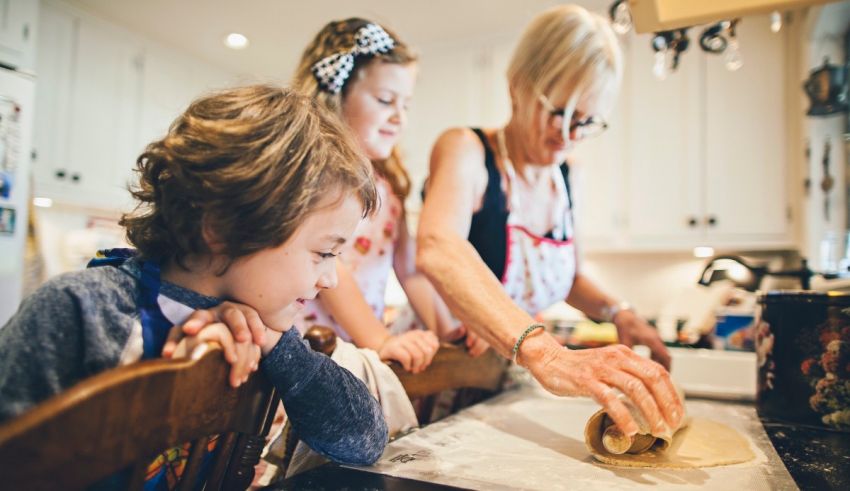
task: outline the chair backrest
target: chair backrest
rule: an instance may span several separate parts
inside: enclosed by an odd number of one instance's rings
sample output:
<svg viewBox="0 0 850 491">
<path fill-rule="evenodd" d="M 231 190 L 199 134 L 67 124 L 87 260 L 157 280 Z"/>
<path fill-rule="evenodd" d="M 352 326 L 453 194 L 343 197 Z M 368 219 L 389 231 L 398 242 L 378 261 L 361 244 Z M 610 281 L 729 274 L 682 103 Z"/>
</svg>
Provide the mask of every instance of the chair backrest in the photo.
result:
<svg viewBox="0 0 850 491">
<path fill-rule="evenodd" d="M 464 347 L 451 344 L 443 343 L 430 364 L 422 373 L 414 374 L 404 370 L 400 364 L 393 362 L 389 365 L 401 382 L 408 396 L 414 403 L 420 424 L 426 424 L 447 414 L 435 415 L 433 411 L 441 392 L 454 390 L 448 411 L 441 411 L 449 414 L 475 403 L 500 390 L 506 374 L 508 362 L 491 350 L 478 357 L 472 358 Z M 333 329 L 322 326 L 313 326 L 304 334 L 313 350 L 330 355 L 336 346 L 336 337 Z"/>
<path fill-rule="evenodd" d="M 129 472 L 129 489 L 141 489 L 150 462 L 162 451 L 187 442 L 192 442 L 188 460 L 178 489 L 194 489 L 199 478 L 206 481 L 206 490 L 245 489 L 250 485 L 277 402 L 274 388 L 262 374 L 256 373 L 236 390 L 228 384 L 229 366 L 217 345 L 205 345 L 196 350 L 191 358 L 170 360 L 160 359 L 141 362 L 114 369 L 89 378 L 0 427 L 0 487 L 8 489 L 81 489 L 119 472 Z M 216 454 L 209 472 L 202 477 L 198 474 L 211 435 L 219 435 Z"/>
<path fill-rule="evenodd" d="M 477 357 L 471 357 L 463 346 L 443 343 L 438 350 L 429 366 L 422 372 L 415 374 L 404 370 L 400 364 L 394 362 L 389 364 L 401 382 L 413 404 L 420 424 L 424 425 L 445 417 L 491 396 L 501 390 L 507 371 L 508 361 L 491 350 Z"/>
</svg>

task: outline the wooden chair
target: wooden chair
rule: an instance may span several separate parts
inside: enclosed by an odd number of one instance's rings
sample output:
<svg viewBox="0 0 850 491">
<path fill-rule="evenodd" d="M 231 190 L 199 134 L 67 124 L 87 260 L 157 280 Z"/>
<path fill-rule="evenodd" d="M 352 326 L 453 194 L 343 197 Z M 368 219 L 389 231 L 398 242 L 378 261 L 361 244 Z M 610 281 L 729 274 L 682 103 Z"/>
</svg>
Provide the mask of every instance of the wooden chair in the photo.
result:
<svg viewBox="0 0 850 491">
<path fill-rule="evenodd" d="M 174 446 L 192 441 L 189 457 L 178 489 L 194 489 L 209 436 L 219 435 L 218 451 L 205 478 L 207 490 L 245 489 L 250 485 L 278 400 L 272 385 L 258 372 L 236 390 L 228 385 L 229 367 L 217 345 L 205 345 L 195 351 L 190 359 L 144 361 L 105 372 L 86 380 L 0 427 L 0 487 L 7 489 L 81 489 L 121 471 L 129 472 L 129 489 L 141 489 L 148 465 L 159 453 Z"/>
<path fill-rule="evenodd" d="M 414 403 L 419 423 L 423 425 L 431 422 L 437 400 L 444 391 L 454 390 L 449 414 L 487 398 L 500 390 L 505 377 L 508 362 L 491 350 L 477 358 L 470 357 L 464 347 L 443 343 L 427 369 L 415 375 L 403 369 L 400 364 L 391 361 L 390 366 L 401 382 L 408 396 Z M 313 350 L 331 356 L 336 347 L 337 338 L 335 332 L 330 327 L 314 325 L 303 334 Z M 278 468 L 278 478 L 284 478 L 299 440 L 288 421 L 282 430 L 283 454 L 277 458 L 273 457 Z"/>
<path fill-rule="evenodd" d="M 508 362 L 491 350 L 476 358 L 470 357 L 464 347 L 452 344 L 443 343 L 430 364 L 422 373 L 414 374 L 404 370 L 400 364 L 391 361 L 390 366 L 401 382 L 409 398 L 416 402 L 415 406 L 420 424 L 426 424 L 432 422 L 433 411 L 441 392 L 455 390 L 449 414 L 482 400 L 499 391 L 505 378 Z M 336 347 L 336 336 L 332 329 L 322 326 L 314 326 L 304 334 L 313 350 L 330 355 Z"/>
</svg>

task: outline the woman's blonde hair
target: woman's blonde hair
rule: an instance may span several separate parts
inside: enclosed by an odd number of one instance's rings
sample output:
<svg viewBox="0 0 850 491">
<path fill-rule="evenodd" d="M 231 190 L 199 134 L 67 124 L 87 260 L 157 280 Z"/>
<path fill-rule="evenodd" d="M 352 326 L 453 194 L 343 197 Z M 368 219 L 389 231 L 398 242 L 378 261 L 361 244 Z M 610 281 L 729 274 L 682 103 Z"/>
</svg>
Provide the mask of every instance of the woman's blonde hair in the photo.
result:
<svg viewBox="0 0 850 491">
<path fill-rule="evenodd" d="M 519 110 L 525 112 L 524 116 L 530 118 L 537 105 L 537 99 L 541 94 L 552 99 L 566 98 L 568 118 L 583 94 L 600 90 L 612 82 L 619 84 L 622 77 L 623 66 L 622 53 L 617 39 L 607 19 L 576 5 L 560 5 L 549 9 L 535 17 L 527 27 L 511 59 L 507 73 L 508 81 Z"/>
<path fill-rule="evenodd" d="M 317 211 L 327 197 L 354 195 L 359 199 L 365 216 L 375 210 L 377 198 L 371 166 L 339 119 L 310 98 L 288 89 L 267 85 L 257 85 L 226 90 L 197 99 L 174 121 L 165 137 L 148 145 L 137 161 L 138 182 L 131 191 L 138 202 L 136 210 L 120 219 L 129 240 L 138 250 L 141 257 L 184 265 L 186 256 L 211 253 L 204 236 L 204 227 L 208 227 L 222 248 L 221 253 L 231 260 L 285 243 L 312 212 Z"/>
<path fill-rule="evenodd" d="M 360 71 L 370 64 L 377 62 L 404 65 L 415 63 L 418 59 L 415 53 L 391 30 L 381 26 L 392 38 L 395 44 L 392 50 L 372 56 L 356 55 L 354 66 L 341 91 L 335 94 L 323 90 L 318 83 L 312 71 L 313 65 L 327 56 L 350 50 L 355 44 L 355 36 L 359 29 L 374 22 L 360 18 L 351 18 L 332 22 L 322 28 L 304 50 L 292 83 L 292 87 L 313 98 L 338 115 L 342 114 L 342 103 L 350 87 L 350 82 L 357 79 Z M 402 160 L 397 145 L 386 160 L 372 162 L 376 171 L 389 181 L 393 192 L 403 203 L 410 191 L 410 179 Z"/>
</svg>

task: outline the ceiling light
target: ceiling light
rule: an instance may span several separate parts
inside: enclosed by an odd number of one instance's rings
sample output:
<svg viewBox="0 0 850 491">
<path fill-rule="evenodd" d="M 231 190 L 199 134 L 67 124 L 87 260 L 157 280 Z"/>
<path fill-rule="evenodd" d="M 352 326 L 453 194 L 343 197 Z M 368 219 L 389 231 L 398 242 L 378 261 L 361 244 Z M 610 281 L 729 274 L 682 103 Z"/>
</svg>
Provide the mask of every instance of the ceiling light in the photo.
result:
<svg viewBox="0 0 850 491">
<path fill-rule="evenodd" d="M 246 48 L 249 44 L 248 38 L 242 34 L 238 33 L 231 33 L 226 36 L 224 43 L 226 47 L 237 50 Z"/>
<path fill-rule="evenodd" d="M 37 207 L 48 208 L 52 206 L 53 202 L 53 200 L 49 198 L 43 197 L 37 197 L 33 198 L 33 205 Z"/>
<path fill-rule="evenodd" d="M 713 257 L 715 253 L 714 248 L 706 246 L 699 246 L 694 248 L 693 252 L 694 258 L 704 258 Z"/>
</svg>

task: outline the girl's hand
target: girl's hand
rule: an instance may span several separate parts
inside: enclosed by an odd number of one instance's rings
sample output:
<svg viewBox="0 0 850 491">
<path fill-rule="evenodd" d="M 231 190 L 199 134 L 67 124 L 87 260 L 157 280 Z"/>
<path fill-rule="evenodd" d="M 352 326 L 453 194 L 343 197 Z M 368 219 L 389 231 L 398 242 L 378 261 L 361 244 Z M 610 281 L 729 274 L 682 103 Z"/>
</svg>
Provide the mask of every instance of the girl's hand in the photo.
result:
<svg viewBox="0 0 850 491">
<path fill-rule="evenodd" d="M 654 432 L 662 432 L 667 428 L 676 428 L 681 424 L 684 413 L 683 407 L 671 381 L 669 373 L 658 363 L 641 357 L 623 345 L 617 345 L 594 349 L 572 350 L 561 347 L 554 339 L 548 343 L 542 335 L 529 338 L 521 347 L 519 360 L 550 393 L 563 396 L 589 396 L 599 403 L 622 431 L 630 436 L 638 433 L 638 426 L 625 404 L 618 396 L 618 391 L 626 395 L 640 411 Z M 540 338 L 530 343 L 533 338 Z"/>
<path fill-rule="evenodd" d="M 228 325 L 219 322 L 208 324 L 200 329 L 196 335 L 184 336 L 180 326 L 173 327 L 169 333 L 168 343 L 172 344 L 173 348 L 166 357 L 180 358 L 189 356 L 199 345 L 209 342 L 215 342 L 222 346 L 225 358 L 232 366 L 229 379 L 232 387 L 237 387 L 246 381 L 251 373 L 257 370 L 260 357 L 260 347 L 248 341 L 236 342 Z"/>
<path fill-rule="evenodd" d="M 466 326 L 461 326 L 446 334 L 442 340 L 453 343 L 462 339 L 470 356 L 477 357 L 483 354 L 489 349 L 490 345 L 484 339 L 465 327 Z"/>
<path fill-rule="evenodd" d="M 420 373 L 430 364 L 439 347 L 439 342 L 437 338 L 432 332 L 415 330 L 394 336 L 389 336 L 379 348 L 378 353 L 382 360 L 394 360 L 399 362 L 405 370 L 415 373 Z"/>
</svg>

